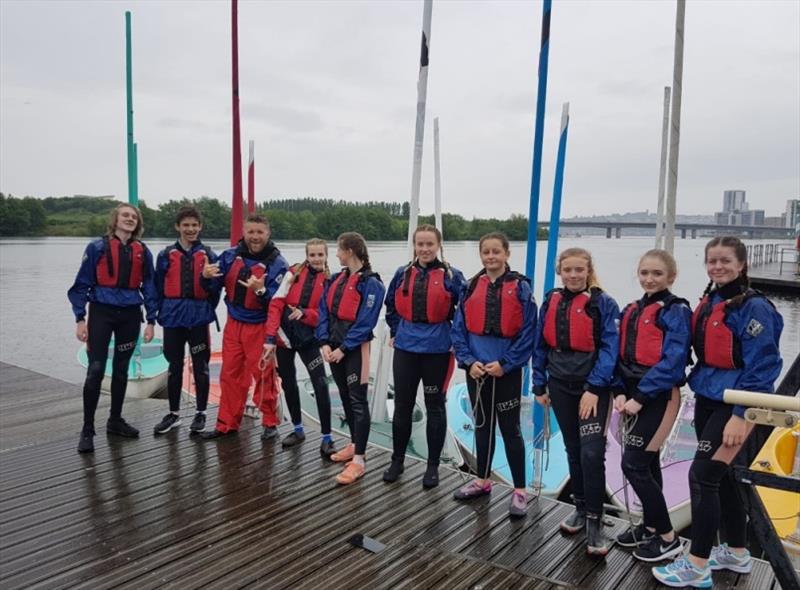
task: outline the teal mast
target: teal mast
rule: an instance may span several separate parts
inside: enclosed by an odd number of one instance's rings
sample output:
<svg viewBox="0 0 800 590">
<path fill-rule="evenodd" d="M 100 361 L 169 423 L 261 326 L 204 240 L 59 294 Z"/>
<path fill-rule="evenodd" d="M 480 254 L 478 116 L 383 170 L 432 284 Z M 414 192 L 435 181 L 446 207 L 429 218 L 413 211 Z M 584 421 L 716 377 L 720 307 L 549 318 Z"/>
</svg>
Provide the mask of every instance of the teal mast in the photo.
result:
<svg viewBox="0 0 800 590">
<path fill-rule="evenodd" d="M 137 152 L 133 137 L 133 111 L 132 88 L 132 60 L 131 37 L 131 11 L 125 11 L 126 33 L 126 79 L 127 101 L 127 161 L 128 183 L 128 202 L 134 206 L 138 206 L 138 175 Z"/>
</svg>

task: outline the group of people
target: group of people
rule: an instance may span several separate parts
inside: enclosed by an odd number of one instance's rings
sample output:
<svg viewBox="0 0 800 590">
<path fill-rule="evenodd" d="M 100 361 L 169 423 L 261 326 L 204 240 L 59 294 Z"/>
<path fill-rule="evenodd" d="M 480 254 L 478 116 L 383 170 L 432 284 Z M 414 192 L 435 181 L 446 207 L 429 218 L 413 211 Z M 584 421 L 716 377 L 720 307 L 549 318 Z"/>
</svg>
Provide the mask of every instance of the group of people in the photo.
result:
<svg viewBox="0 0 800 590">
<path fill-rule="evenodd" d="M 500 429 L 514 485 L 509 507 L 510 517 L 525 517 L 528 502 L 520 408 L 524 368 L 529 367 L 535 400 L 554 413 L 564 438 L 575 509 L 559 526 L 567 535 L 586 531 L 587 553 L 605 556 L 613 541 L 603 533 L 606 435 L 612 411 L 618 411 L 626 428 L 621 468 L 643 505 L 643 521 L 615 540 L 649 563 L 677 556 L 670 565 L 652 568 L 654 576 L 667 586 L 711 588 L 711 570 L 751 571 L 745 540 L 746 514 L 728 468 L 753 427 L 743 419 L 745 408 L 724 403 L 725 388 L 771 393 L 782 366 L 779 344 L 783 320 L 767 298 L 748 286 L 746 246 L 736 237 L 716 237 L 705 246 L 705 265 L 710 280 L 695 308 L 669 291 L 678 274 L 675 259 L 664 250 L 643 253 L 636 272 L 644 295 L 622 308 L 601 288 L 590 252 L 574 247 L 560 252 L 556 269 L 563 286 L 547 293 L 538 312 L 529 278 L 510 269 L 510 245 L 505 235 L 493 231 L 478 242 L 482 270 L 468 280 L 442 257 L 442 235 L 433 225 L 419 225 L 413 235 L 414 259 L 397 270 L 387 288 L 371 267 L 366 243 L 359 233 L 347 232 L 338 237 L 336 256 L 343 270 L 329 273 L 327 244 L 318 238 L 307 241 L 305 260 L 290 267 L 270 238 L 269 222 L 260 214 L 247 217 L 241 242 L 218 256 L 199 240 L 203 217 L 195 207 L 182 207 L 176 217 L 177 242 L 158 254 L 156 262 L 141 240 L 141 213 L 132 205 L 120 205 L 112 214 L 107 236 L 89 243 L 69 298 L 76 318 L 78 339 L 88 344 L 89 364 L 84 390 L 84 424 L 77 450 L 93 452 L 94 418 L 112 332 L 115 340 L 108 434 L 135 437 L 139 432 L 121 417 L 129 361 L 145 319 L 144 341 L 151 340 L 156 320 L 163 326 L 170 412 L 154 429 L 160 435 L 181 424 L 179 407 L 185 347 L 188 343 L 197 391 L 197 410 L 189 430 L 208 440 L 237 433 L 250 389 L 261 412 L 264 441 L 278 437 L 278 374 L 294 428 L 281 443 L 291 447 L 305 441 L 295 363 L 298 354 L 310 377 L 322 432 L 321 456 L 345 466 L 335 480 L 350 485 L 364 476 L 370 424 L 368 400 L 370 342 L 384 304 L 394 352 L 393 454 L 382 479 L 391 484 L 402 476 L 419 383 L 426 407 L 427 468 L 421 482 L 426 489 L 439 485 L 439 462 L 446 435 L 445 395 L 456 363 L 465 371 L 475 424 L 477 477 L 454 492 L 455 500 L 466 501 L 490 494 L 496 426 Z M 686 556 L 672 525 L 662 490 L 659 452 L 678 415 L 681 386 L 688 382 L 696 397 L 694 426 L 699 444 L 690 471 L 693 540 Z M 229 314 L 224 328 L 220 407 L 214 429 L 204 430 L 209 387 L 210 328 L 222 291 Z M 338 450 L 333 445 L 326 362 L 338 389 L 350 433 L 350 442 Z M 722 520 L 727 542 L 713 546 Z"/>
</svg>

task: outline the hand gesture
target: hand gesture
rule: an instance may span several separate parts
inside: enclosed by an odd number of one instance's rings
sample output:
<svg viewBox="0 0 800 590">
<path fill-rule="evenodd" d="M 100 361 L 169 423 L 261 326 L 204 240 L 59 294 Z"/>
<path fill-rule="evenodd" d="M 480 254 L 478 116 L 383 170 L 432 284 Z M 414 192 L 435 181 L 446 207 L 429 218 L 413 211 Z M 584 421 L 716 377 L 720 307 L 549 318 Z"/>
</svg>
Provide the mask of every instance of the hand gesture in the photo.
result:
<svg viewBox="0 0 800 590">
<path fill-rule="evenodd" d="M 276 344 L 265 343 L 263 346 L 262 359 L 267 361 L 275 352 L 276 348 Z"/>
<path fill-rule="evenodd" d="M 597 406 L 599 397 L 595 394 L 585 390 L 581 397 L 579 405 L 579 417 L 581 420 L 585 420 L 591 417 L 597 417 Z"/>
<path fill-rule="evenodd" d="M 249 276 L 247 281 L 239 280 L 238 279 L 238 283 L 243 286 L 253 290 L 254 291 L 259 291 L 264 288 L 266 277 L 266 273 L 259 278 L 254 275 Z"/>
<path fill-rule="evenodd" d="M 154 324 L 147 324 L 144 331 L 143 340 L 146 344 L 153 340 L 154 334 Z"/>
<path fill-rule="evenodd" d="M 504 371 L 499 361 L 493 361 L 493 362 L 486 364 L 484 368 L 487 374 L 498 379 L 504 375 Z"/>
<path fill-rule="evenodd" d="M 298 320 L 302 319 L 303 315 L 304 315 L 302 309 L 288 305 L 291 312 L 288 317 L 289 320 Z"/>
<path fill-rule="evenodd" d="M 476 361 L 470 366 L 469 370 L 469 374 L 473 379 L 477 380 L 485 376 L 486 370 L 484 366 L 480 361 Z"/>
<path fill-rule="evenodd" d="M 732 447 L 741 445 L 744 441 L 747 431 L 747 422 L 742 418 L 732 414 L 730 418 L 726 424 L 723 433 L 723 444 L 727 447 Z"/>
<path fill-rule="evenodd" d="M 88 342 L 88 329 L 85 320 L 82 320 L 76 323 L 76 338 L 81 342 Z"/>
<path fill-rule="evenodd" d="M 207 254 L 204 253 L 204 260 L 202 272 L 202 276 L 207 279 L 216 278 L 222 276 L 222 274 L 220 271 L 218 263 L 210 264 Z"/>
</svg>

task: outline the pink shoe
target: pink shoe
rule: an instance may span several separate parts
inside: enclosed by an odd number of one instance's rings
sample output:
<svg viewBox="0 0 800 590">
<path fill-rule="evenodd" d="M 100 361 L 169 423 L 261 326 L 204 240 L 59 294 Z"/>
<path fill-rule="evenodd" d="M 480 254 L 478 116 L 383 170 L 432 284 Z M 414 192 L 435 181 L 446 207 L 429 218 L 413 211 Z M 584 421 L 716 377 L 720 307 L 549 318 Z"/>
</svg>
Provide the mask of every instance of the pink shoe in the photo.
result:
<svg viewBox="0 0 800 590">
<path fill-rule="evenodd" d="M 352 484 L 363 476 L 365 472 L 365 466 L 351 461 L 352 462 L 347 463 L 345 468 L 336 478 L 337 483 L 344 485 Z"/>
<path fill-rule="evenodd" d="M 490 494 L 492 490 L 492 483 L 488 479 L 483 485 L 479 484 L 477 480 L 472 481 L 459 489 L 454 493 L 454 498 L 457 500 L 469 500 Z"/>
<path fill-rule="evenodd" d="M 330 459 L 334 462 L 347 462 L 352 460 L 355 454 L 355 444 L 349 444 L 339 451 L 331 455 Z"/>
</svg>

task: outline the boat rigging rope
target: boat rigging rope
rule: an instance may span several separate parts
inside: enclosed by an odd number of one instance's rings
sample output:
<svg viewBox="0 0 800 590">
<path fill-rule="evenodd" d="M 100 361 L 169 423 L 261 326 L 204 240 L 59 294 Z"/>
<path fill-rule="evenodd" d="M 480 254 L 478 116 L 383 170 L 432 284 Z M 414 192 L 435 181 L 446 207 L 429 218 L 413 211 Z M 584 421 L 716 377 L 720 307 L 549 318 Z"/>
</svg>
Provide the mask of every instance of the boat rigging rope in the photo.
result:
<svg viewBox="0 0 800 590">
<path fill-rule="evenodd" d="M 533 483 L 534 499 L 538 499 L 541 495 L 543 484 L 543 471 L 549 468 L 550 448 L 550 406 L 542 406 L 544 413 L 543 423 L 541 431 L 535 435 L 533 442 L 534 454 L 533 468 L 534 470 L 534 479 Z M 536 447 L 541 444 L 542 446 L 538 469 L 536 463 Z"/>
<path fill-rule="evenodd" d="M 472 446 L 471 450 L 476 462 L 475 467 L 476 475 L 484 481 L 488 479 L 491 471 L 491 465 L 487 457 L 485 473 L 482 474 L 478 473 L 477 458 L 477 429 L 485 427 L 487 418 L 483 404 L 481 394 L 487 378 L 485 375 L 476 380 L 476 388 L 475 401 L 471 407 L 473 418 L 475 425 L 475 433 L 472 440 Z M 496 378 L 492 377 L 492 384 L 490 422 L 489 444 L 491 449 L 494 443 Z M 478 421 L 478 413 L 479 408 L 481 413 L 481 422 Z"/>
</svg>

